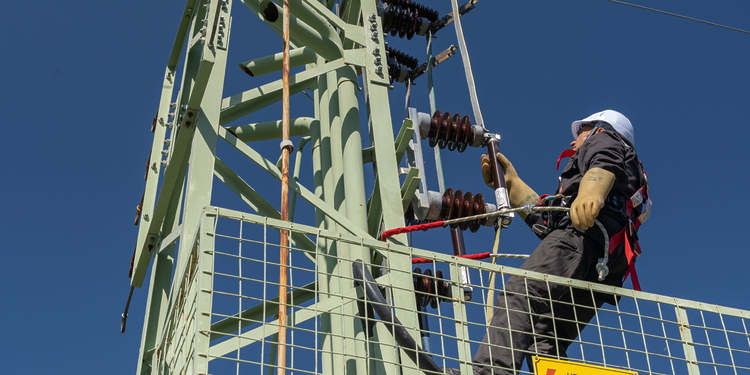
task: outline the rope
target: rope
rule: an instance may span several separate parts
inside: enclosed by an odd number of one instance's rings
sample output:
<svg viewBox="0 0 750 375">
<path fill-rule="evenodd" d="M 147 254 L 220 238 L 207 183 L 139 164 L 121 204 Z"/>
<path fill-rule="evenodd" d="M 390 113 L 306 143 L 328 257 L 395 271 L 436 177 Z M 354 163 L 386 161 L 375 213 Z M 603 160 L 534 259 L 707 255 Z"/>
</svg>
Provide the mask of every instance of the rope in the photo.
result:
<svg viewBox="0 0 750 375">
<path fill-rule="evenodd" d="M 483 252 L 485 253 L 472 254 L 460 255 L 456 255 L 456 257 L 467 259 L 480 260 L 490 258 L 494 259 L 499 258 L 516 258 L 525 259 L 529 257 L 529 255 L 523 254 L 492 254 L 489 252 Z M 416 257 L 412 259 L 412 264 L 416 264 L 431 263 L 436 260 Z"/>
<path fill-rule="evenodd" d="M 466 221 L 478 220 L 492 217 L 505 215 L 511 213 L 515 213 L 522 212 L 527 214 L 533 212 L 541 212 L 550 211 L 567 212 L 571 209 L 567 207 L 551 206 L 542 206 L 538 207 L 531 205 L 527 205 L 522 207 L 501 209 L 497 211 L 476 215 L 453 219 L 445 220 L 445 225 L 449 225 L 459 223 Z"/>
<path fill-rule="evenodd" d="M 485 315 L 487 324 L 489 325 L 494 314 L 494 308 L 495 304 L 494 297 L 494 292 L 496 281 L 496 273 L 491 272 L 488 277 L 487 301 L 487 305 Z M 492 253 L 497 254 L 498 252 L 500 237 L 501 226 L 497 226 L 495 229 L 495 234 L 493 244 Z M 497 257 L 493 257 L 491 263 L 492 265 L 496 264 Z"/>
</svg>

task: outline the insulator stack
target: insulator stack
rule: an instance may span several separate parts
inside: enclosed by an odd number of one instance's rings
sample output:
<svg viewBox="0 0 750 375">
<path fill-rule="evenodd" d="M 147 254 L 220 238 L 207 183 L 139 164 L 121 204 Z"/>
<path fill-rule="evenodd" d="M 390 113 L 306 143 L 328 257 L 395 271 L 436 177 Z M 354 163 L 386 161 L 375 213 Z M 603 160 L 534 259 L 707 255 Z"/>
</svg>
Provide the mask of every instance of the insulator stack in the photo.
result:
<svg viewBox="0 0 750 375">
<path fill-rule="evenodd" d="M 452 299 L 451 283 L 444 279 L 442 271 L 437 270 L 434 277 L 431 269 L 425 269 L 424 272 L 418 267 L 413 270 L 413 278 L 414 288 L 418 305 L 423 307 L 430 306 L 437 309 L 438 298 L 442 303 Z"/>
<path fill-rule="evenodd" d="M 391 82 L 395 81 L 400 83 L 405 82 L 407 78 L 415 76 L 413 69 L 418 68 L 418 60 L 415 58 L 400 51 L 387 47 L 387 61 L 389 76 Z"/>
<path fill-rule="evenodd" d="M 419 61 L 414 57 L 393 48 L 386 46 L 386 52 L 388 57 L 395 59 L 398 64 L 404 65 L 411 69 L 416 69 L 419 65 Z"/>
<path fill-rule="evenodd" d="M 480 194 L 475 195 L 470 192 L 465 193 L 451 189 L 447 189 L 444 193 L 433 191 L 427 191 L 426 198 L 428 205 L 417 208 L 412 201 L 405 211 L 405 217 L 406 225 L 426 224 L 431 222 L 461 218 L 469 216 L 484 214 L 497 211 L 496 205 L 490 202 L 486 202 L 484 197 Z M 474 232 L 478 231 L 480 226 L 495 226 L 497 216 L 491 216 L 480 220 L 467 221 L 453 226 L 464 230 L 469 229 Z"/>
<path fill-rule="evenodd" d="M 425 35 L 429 28 L 431 22 L 435 22 L 439 16 L 437 12 L 420 4 L 414 3 L 410 0 L 388 0 L 383 2 L 387 5 L 382 14 L 383 22 L 383 31 L 386 33 L 390 32 L 393 37 L 397 35 L 402 38 L 412 39 L 415 34 L 420 35 Z"/>
<path fill-rule="evenodd" d="M 439 217 L 442 220 L 450 220 L 470 216 L 483 214 L 487 212 L 483 195 L 479 193 L 475 195 L 470 192 L 465 193 L 460 190 L 454 191 L 450 188 L 444 192 L 442 199 L 442 208 Z M 481 226 L 485 224 L 487 219 L 482 219 L 474 220 L 451 224 L 452 229 L 457 227 L 463 230 L 469 229 L 472 232 L 477 232 Z"/>
<path fill-rule="evenodd" d="M 421 4 L 415 2 L 410 0 L 383 0 L 384 3 L 391 5 L 396 5 L 411 10 L 419 15 L 419 16 L 427 19 L 431 22 L 436 22 L 439 16 L 438 12 Z"/>
<path fill-rule="evenodd" d="M 483 130 L 478 126 L 471 126 L 471 119 L 467 116 L 462 117 L 459 113 L 453 115 L 449 112 L 442 113 L 439 109 L 432 116 L 427 136 L 429 139 L 429 145 L 432 147 L 438 146 L 442 149 L 447 148 L 452 151 L 457 149 L 461 153 L 470 145 L 476 147 L 481 145 L 482 138 L 478 138 L 478 134 L 482 134 Z"/>
</svg>

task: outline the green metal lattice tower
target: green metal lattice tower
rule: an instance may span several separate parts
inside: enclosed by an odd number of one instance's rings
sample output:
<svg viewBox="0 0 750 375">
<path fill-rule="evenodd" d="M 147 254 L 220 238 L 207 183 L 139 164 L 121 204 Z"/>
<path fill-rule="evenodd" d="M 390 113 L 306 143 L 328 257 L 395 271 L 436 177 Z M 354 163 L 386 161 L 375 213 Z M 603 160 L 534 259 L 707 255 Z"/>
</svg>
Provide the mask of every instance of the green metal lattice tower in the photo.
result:
<svg viewBox="0 0 750 375">
<path fill-rule="evenodd" d="M 427 332 L 432 334 L 432 359 L 442 366 L 460 367 L 469 373 L 471 355 L 486 330 L 488 295 L 500 293 L 504 277 L 511 276 L 542 280 L 588 291 L 615 294 L 623 299 L 613 308 L 603 308 L 567 352 L 578 361 L 651 374 L 747 373 L 750 369 L 750 312 L 554 277 L 406 246 L 406 234 L 396 235 L 385 242 L 377 240 L 380 231 L 403 226 L 405 211 L 421 187 L 420 163 L 410 164 L 399 178 L 399 167 L 404 157 L 414 162 L 412 144 L 420 142 L 419 127 L 410 120 L 393 122 L 389 100 L 390 78 L 385 59 L 384 28 L 377 1 L 289 0 L 293 74 L 290 93 L 313 92 L 312 112 L 291 120 L 291 134 L 298 138 L 294 176 L 289 183 L 294 198 L 314 209 L 314 214 L 282 223 L 267 181 L 282 180 L 276 161 L 280 151 L 261 142 L 281 139 L 281 121 L 260 121 L 266 108 L 282 101 L 281 79 L 225 96 L 237 83 L 226 80 L 228 62 L 255 76 L 272 76 L 281 70 L 281 53 L 246 61 L 230 59 L 229 49 L 233 20 L 248 14 L 280 35 L 283 9 L 269 0 L 188 0 L 182 12 L 178 31 L 165 71 L 160 102 L 152 127 L 154 138 L 148 163 L 146 186 L 138 217 L 138 232 L 131 282 L 132 287 L 150 286 L 136 374 L 270 374 L 278 372 L 278 326 L 289 327 L 290 339 L 283 349 L 290 352 L 284 371 L 303 374 L 421 374 L 422 363 L 393 336 L 395 326 L 426 349 L 430 340 L 419 339 Z M 428 281 L 445 283 L 453 296 L 462 296 L 465 289 L 474 288 L 474 298 L 446 297 L 435 313 L 417 307 L 411 258 L 422 257 L 442 266 L 449 276 Z M 400 324 L 385 324 L 374 313 L 352 271 L 357 260 L 363 260 L 383 292 Z M 289 266 L 288 320 L 278 321 L 279 260 L 272 255 L 279 252 L 279 231 L 288 231 L 293 259 Z M 217 206 L 221 192 L 230 192 L 243 202 L 239 210 Z M 313 180 L 303 184 L 299 179 L 304 150 L 308 152 Z M 472 283 L 462 276 L 463 269 L 471 269 Z M 496 289 L 489 275 L 501 275 Z M 429 319 L 431 328 L 419 323 Z"/>
<path fill-rule="evenodd" d="M 274 162 L 243 142 L 264 138 L 280 138 L 279 122 L 226 127 L 238 119 L 251 118 L 254 112 L 281 100 L 281 80 L 223 98 L 233 11 L 253 12 L 273 30 L 281 30 L 282 8 L 270 1 L 187 1 L 165 73 L 161 98 L 153 126 L 154 136 L 140 218 L 131 285 L 141 287 L 152 258 L 151 282 L 138 373 L 149 373 L 161 354 L 159 342 L 170 323 L 171 315 L 179 309 L 180 280 L 190 275 L 209 246 L 202 239 L 206 211 L 211 203 L 216 177 L 249 204 L 252 212 L 275 219 L 280 214 L 247 181 L 224 163 L 217 152 L 217 143 L 222 139 L 276 178 L 280 176 Z M 292 76 L 291 93 L 314 90 L 315 116 L 293 119 L 292 135 L 305 135 L 312 145 L 315 182 L 311 189 L 292 180 L 292 191 L 315 206 L 317 227 L 374 239 L 381 227 L 401 227 L 404 215 L 395 146 L 402 155 L 410 137 L 408 125 L 398 139 L 394 135 L 388 102 L 389 79 L 387 69 L 380 60 L 386 51 L 375 1 L 348 1 L 340 17 L 333 13 L 326 2 L 291 0 L 292 66 L 306 65 L 304 70 Z M 324 323 L 332 333 L 323 344 L 331 354 L 326 363 L 334 368 L 364 370 L 366 357 L 380 357 L 392 365 L 397 363 L 395 350 L 378 352 L 364 343 L 362 325 L 356 320 L 356 306 L 347 305 L 345 316 L 328 315 Z M 318 294 L 342 294 L 342 284 L 335 275 L 341 272 L 339 259 L 373 259 L 373 255 L 367 246 L 317 242 L 292 233 L 292 243 L 306 250 L 319 269 L 314 283 Z M 211 329 L 210 267 L 198 274 L 201 290 L 195 303 L 199 312 L 194 318 L 194 330 L 201 333 Z M 279 55 L 243 62 L 243 69 L 256 76 L 281 69 Z M 363 152 L 360 130 L 359 86 L 360 78 L 365 94 L 372 147 Z M 404 254 L 391 254 L 386 261 L 405 272 L 395 273 L 391 282 L 410 285 L 409 258 Z M 365 197 L 364 157 L 377 169 L 374 194 Z M 196 373 L 207 373 L 209 359 L 199 355 L 193 358 L 189 368 Z M 192 354 L 207 346 L 209 338 L 199 333 L 190 342 Z M 405 290 L 393 290 L 393 299 L 414 305 L 414 295 Z M 400 314 L 400 318 L 407 327 L 417 327 L 415 314 Z M 381 327 L 375 327 L 374 340 L 389 334 Z M 404 243 L 404 235 L 391 239 L 396 243 Z M 343 362 L 343 357 L 356 358 L 353 364 Z"/>
</svg>

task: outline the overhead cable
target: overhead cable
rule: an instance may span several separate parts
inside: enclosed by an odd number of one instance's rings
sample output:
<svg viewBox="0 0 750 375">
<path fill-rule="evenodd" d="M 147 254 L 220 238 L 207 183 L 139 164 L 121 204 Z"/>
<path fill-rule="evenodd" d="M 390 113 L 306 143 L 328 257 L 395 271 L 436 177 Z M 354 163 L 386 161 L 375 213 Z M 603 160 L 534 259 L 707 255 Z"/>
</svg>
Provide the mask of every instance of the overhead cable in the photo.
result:
<svg viewBox="0 0 750 375">
<path fill-rule="evenodd" d="M 688 20 L 705 24 L 726 29 L 743 33 L 750 34 L 750 31 L 745 30 L 723 25 L 703 20 L 660 10 L 639 5 L 616 0 L 607 0 L 607 1 L 623 5 L 629 6 L 654 12 L 671 16 Z"/>
<path fill-rule="evenodd" d="M 484 128 L 485 126 L 482 115 L 477 96 L 471 64 L 463 33 L 461 21 L 461 17 L 455 17 L 454 21 L 457 39 L 464 66 L 465 73 L 470 96 L 475 122 Z M 452 0 L 452 4 L 453 14 L 460 15 L 459 8 L 457 0 Z"/>
<path fill-rule="evenodd" d="M 427 35 L 427 79 L 430 107 L 430 113 L 434 113 L 436 110 L 436 103 L 435 90 L 433 82 L 433 69 L 435 65 L 433 63 L 434 57 L 432 51 L 432 46 L 433 36 L 431 31 Z M 434 148 L 434 155 L 437 172 L 439 191 L 445 191 L 445 185 L 443 167 L 439 148 Z"/>
</svg>

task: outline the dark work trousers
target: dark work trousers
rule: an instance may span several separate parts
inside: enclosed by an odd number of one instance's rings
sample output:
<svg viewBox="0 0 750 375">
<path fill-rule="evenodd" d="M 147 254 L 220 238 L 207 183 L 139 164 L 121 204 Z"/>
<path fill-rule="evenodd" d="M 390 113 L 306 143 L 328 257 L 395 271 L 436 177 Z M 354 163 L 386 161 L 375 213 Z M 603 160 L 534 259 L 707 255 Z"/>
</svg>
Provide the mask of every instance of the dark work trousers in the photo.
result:
<svg viewBox="0 0 750 375">
<path fill-rule="evenodd" d="M 511 276 L 506 283 L 504 291 L 497 296 L 496 310 L 482 344 L 473 358 L 476 372 L 488 375 L 515 374 L 521 367 L 524 360 L 532 354 L 565 357 L 567 348 L 591 319 L 607 298 L 614 298 L 567 286 Z M 598 278 L 595 268 L 597 262 L 603 255 L 603 244 L 572 228 L 561 228 L 550 232 L 520 268 L 547 274 L 595 282 Z M 621 247 L 610 256 L 608 283 L 620 286 L 627 265 Z"/>
<path fill-rule="evenodd" d="M 536 354 L 553 357 L 567 358 L 567 349 L 570 345 L 579 335 L 588 322 L 595 316 L 597 308 L 601 307 L 604 301 L 599 298 L 595 298 L 590 291 L 573 288 L 571 293 L 567 294 L 559 301 L 553 301 L 551 310 L 540 315 L 534 326 L 534 335 L 526 357 L 528 368 L 533 369 L 532 355 Z"/>
</svg>

